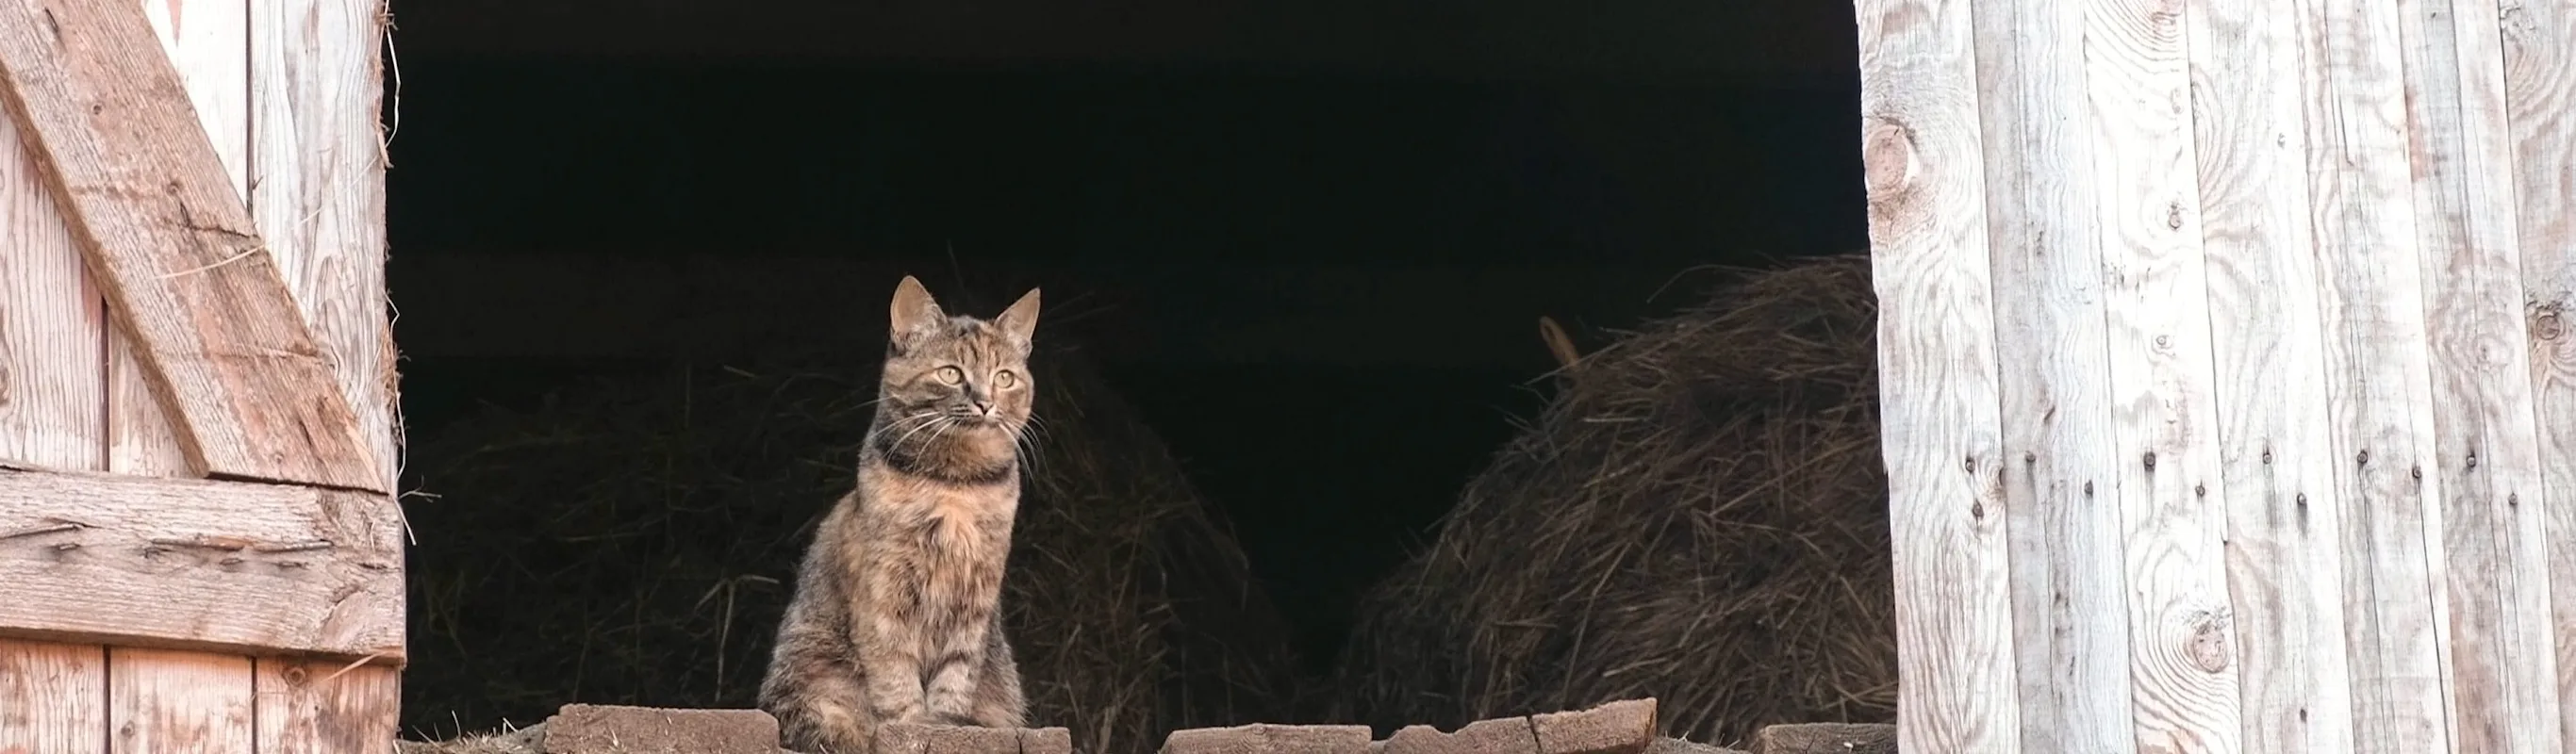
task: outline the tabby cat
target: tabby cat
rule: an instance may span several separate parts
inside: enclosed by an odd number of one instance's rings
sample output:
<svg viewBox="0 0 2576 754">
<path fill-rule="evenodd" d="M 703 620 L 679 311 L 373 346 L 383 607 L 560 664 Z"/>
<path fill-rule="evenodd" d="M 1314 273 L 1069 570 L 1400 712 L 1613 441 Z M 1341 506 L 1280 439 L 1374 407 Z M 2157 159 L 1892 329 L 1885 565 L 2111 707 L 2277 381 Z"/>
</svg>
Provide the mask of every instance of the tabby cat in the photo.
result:
<svg viewBox="0 0 2576 754">
<path fill-rule="evenodd" d="M 906 276 L 892 298 L 890 338 L 873 421 L 859 454 L 856 485 L 825 515 L 806 554 L 759 695 L 759 705 L 779 720 L 784 745 L 809 754 L 866 754 L 877 726 L 888 721 L 1019 728 L 1026 714 L 1018 670 L 1000 621 L 1001 588 L 1020 490 L 1019 454 L 1032 409 L 1033 383 L 1026 369 L 1040 302 L 1034 288 L 993 320 L 946 315 L 916 279 Z"/>
</svg>

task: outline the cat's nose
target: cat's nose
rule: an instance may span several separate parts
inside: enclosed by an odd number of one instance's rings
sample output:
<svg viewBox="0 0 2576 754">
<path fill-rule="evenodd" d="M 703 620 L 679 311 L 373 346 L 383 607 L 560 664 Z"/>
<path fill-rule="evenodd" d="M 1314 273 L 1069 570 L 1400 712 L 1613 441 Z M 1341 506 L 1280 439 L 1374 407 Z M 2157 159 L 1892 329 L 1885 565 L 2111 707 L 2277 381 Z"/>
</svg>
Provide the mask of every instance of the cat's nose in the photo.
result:
<svg viewBox="0 0 2576 754">
<path fill-rule="evenodd" d="M 989 416 L 993 414 L 993 404 L 989 399 L 981 398 L 977 398 L 971 402 L 981 415 Z"/>
</svg>

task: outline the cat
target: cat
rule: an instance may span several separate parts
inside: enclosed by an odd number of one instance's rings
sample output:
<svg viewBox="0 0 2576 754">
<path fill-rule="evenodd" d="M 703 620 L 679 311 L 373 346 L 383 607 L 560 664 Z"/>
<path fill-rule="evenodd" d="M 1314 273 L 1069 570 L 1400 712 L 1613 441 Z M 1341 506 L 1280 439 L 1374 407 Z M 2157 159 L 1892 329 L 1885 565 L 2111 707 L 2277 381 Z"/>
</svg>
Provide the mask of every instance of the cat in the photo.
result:
<svg viewBox="0 0 2576 754">
<path fill-rule="evenodd" d="M 1014 728 L 1023 726 L 1027 714 L 1018 669 L 1001 622 L 1000 593 L 1020 490 L 1020 448 L 1032 418 L 1034 384 L 1027 370 L 1040 301 L 1034 288 L 992 320 L 947 315 L 917 280 L 907 275 L 892 296 L 889 340 L 874 418 L 859 452 L 856 484 L 824 517 L 805 556 L 758 695 L 760 707 L 778 719 L 784 745 L 807 754 L 866 754 L 879 725 L 895 722 Z"/>
</svg>

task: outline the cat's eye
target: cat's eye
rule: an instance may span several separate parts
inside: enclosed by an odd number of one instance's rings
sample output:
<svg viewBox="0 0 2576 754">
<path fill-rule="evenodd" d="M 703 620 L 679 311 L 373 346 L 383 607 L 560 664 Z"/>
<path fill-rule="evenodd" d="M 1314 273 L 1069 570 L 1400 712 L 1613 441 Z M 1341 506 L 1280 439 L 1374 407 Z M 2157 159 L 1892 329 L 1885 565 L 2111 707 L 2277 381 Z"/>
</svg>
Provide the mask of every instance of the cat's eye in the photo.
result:
<svg viewBox="0 0 2576 754">
<path fill-rule="evenodd" d="M 994 376 L 994 384 L 999 388 L 1007 389 L 1016 386 L 1018 382 L 1018 375 L 1010 370 L 1000 370 Z"/>
<path fill-rule="evenodd" d="M 945 384 L 954 385 L 963 381 L 964 375 L 963 371 L 955 366 L 943 366 L 935 373 L 936 379 Z"/>
</svg>

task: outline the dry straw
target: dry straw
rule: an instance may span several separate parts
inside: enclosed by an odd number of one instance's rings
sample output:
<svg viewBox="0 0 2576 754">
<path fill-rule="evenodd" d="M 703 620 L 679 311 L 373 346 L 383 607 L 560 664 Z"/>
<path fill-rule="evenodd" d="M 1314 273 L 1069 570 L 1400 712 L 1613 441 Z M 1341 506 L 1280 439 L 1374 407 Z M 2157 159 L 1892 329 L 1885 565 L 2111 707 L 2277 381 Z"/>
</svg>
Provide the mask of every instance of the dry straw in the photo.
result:
<svg viewBox="0 0 2576 754">
<path fill-rule="evenodd" d="M 1867 258 L 1848 255 L 1755 274 L 1681 314 L 1649 324 L 1569 367 L 1556 400 L 1467 487 L 1430 549 L 1372 593 L 1340 665 L 1336 717 L 1386 728 L 1409 723 L 1461 724 L 1475 719 L 1585 707 L 1618 699 L 1655 696 L 1665 734 L 1714 743 L 1737 742 L 1763 724 L 1815 721 L 1892 722 L 1896 681 L 1884 471 L 1878 439 L 1873 300 Z"/>
<path fill-rule="evenodd" d="M 819 515 L 847 488 L 875 389 L 873 358 L 785 358 L 736 367 L 656 367 L 590 382 L 528 412 L 490 408 L 419 446 L 413 456 L 423 490 L 440 497 L 410 506 L 422 541 L 412 558 L 412 656 L 404 704 L 414 734 L 537 721 L 569 701 L 687 707 L 750 707 L 797 561 Z M 1036 725 L 1067 725 L 1084 752 L 1151 752 L 1169 729 L 1278 719 L 1297 692 L 1282 622 L 1251 583 L 1235 541 L 1209 515 L 1161 441 L 1071 353 L 1056 352 L 1037 363 L 1043 429 L 1020 514 L 1011 564 L 1009 621 Z"/>
</svg>

